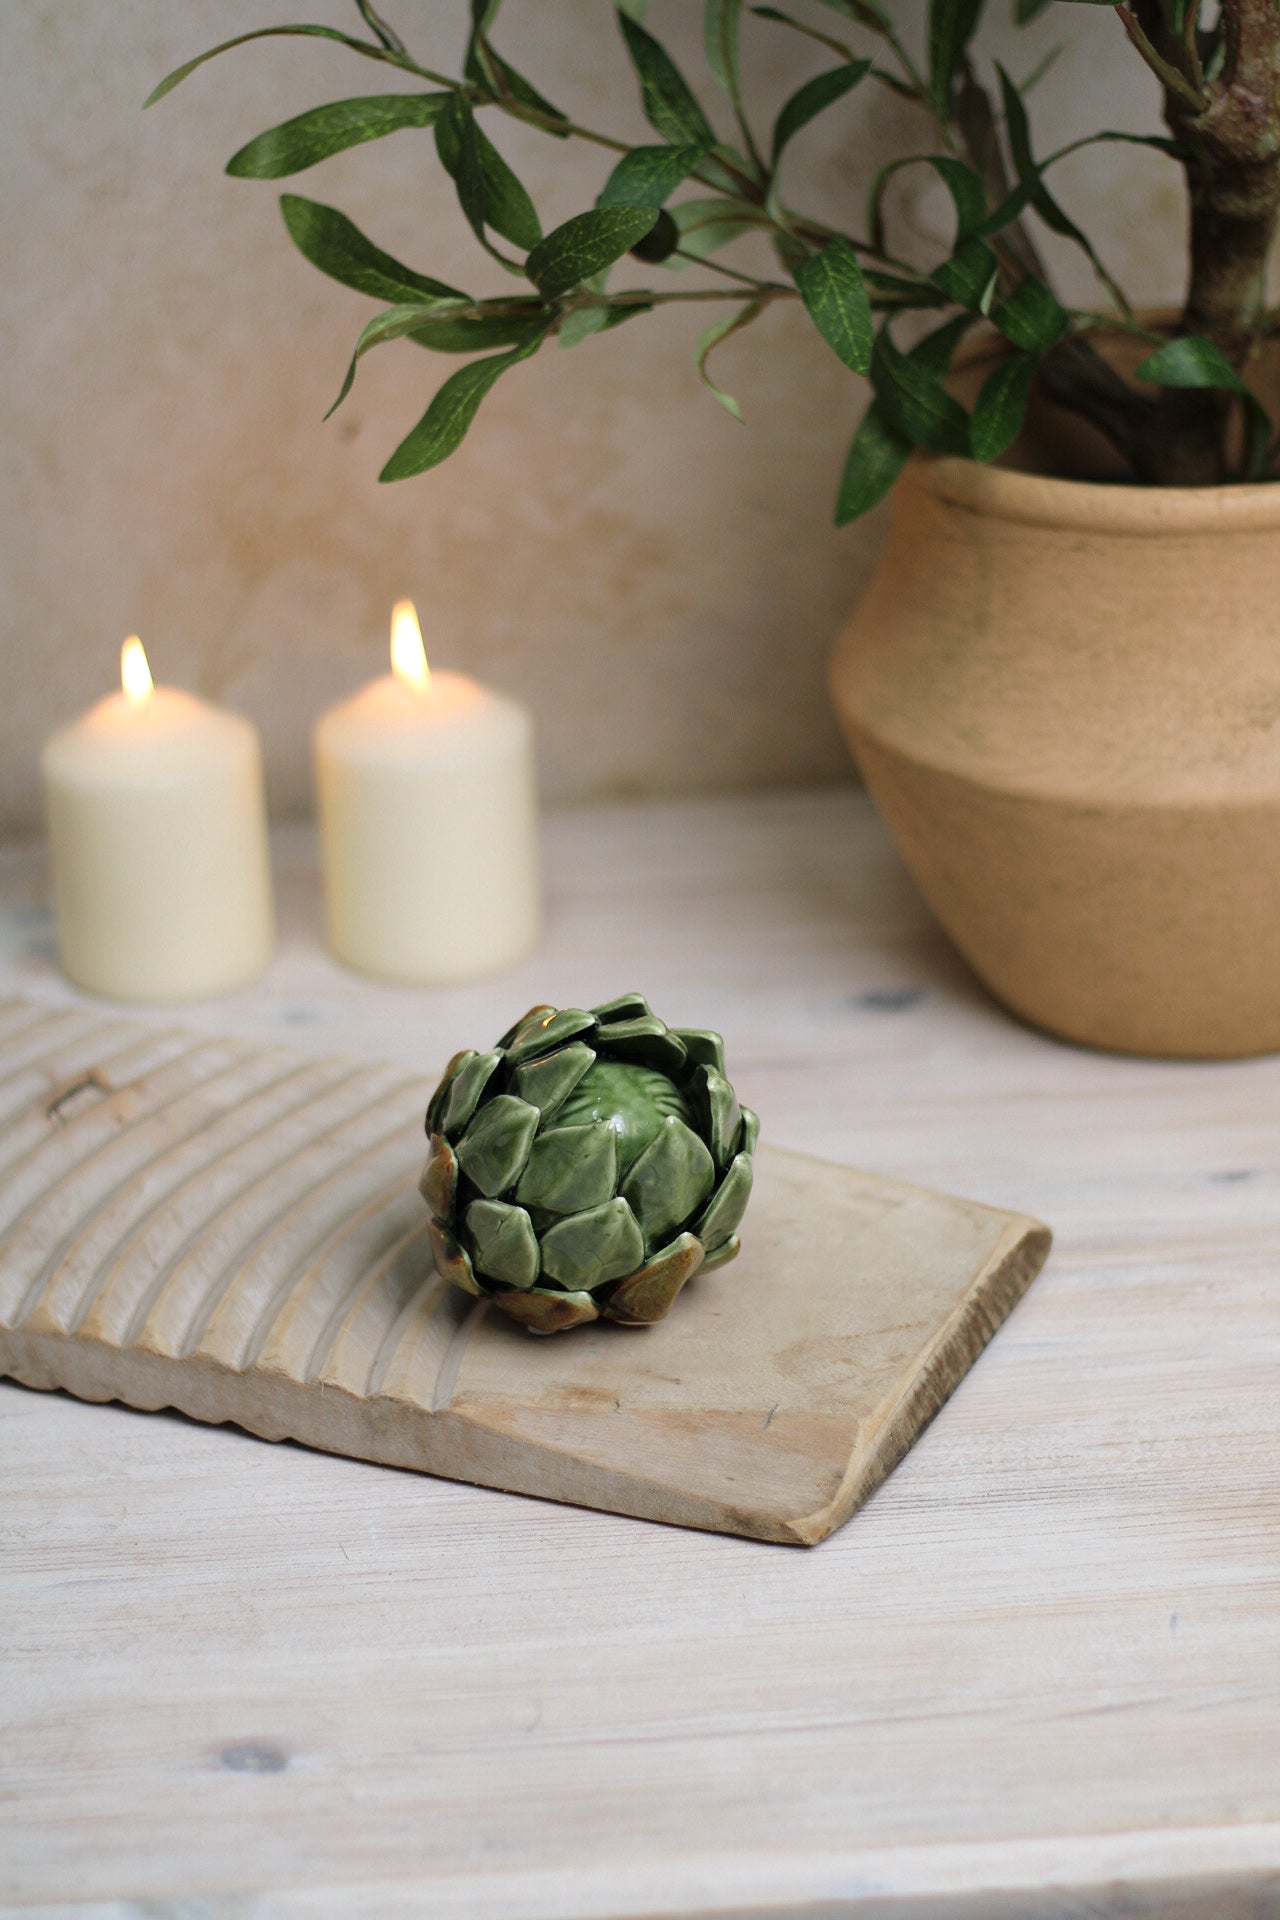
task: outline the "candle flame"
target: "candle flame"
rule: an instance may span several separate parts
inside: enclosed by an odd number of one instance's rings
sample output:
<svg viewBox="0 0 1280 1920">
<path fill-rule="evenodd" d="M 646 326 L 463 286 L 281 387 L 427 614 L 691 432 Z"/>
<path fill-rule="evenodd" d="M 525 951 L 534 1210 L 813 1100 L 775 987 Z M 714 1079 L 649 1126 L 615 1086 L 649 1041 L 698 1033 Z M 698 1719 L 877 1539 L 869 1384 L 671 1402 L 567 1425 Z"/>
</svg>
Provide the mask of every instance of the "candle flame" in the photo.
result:
<svg viewBox="0 0 1280 1920">
<path fill-rule="evenodd" d="M 394 673 L 402 682 L 418 692 L 425 692 L 429 685 L 430 675 L 415 605 L 410 600 L 400 600 L 393 609 L 391 623 L 391 662 Z"/>
<path fill-rule="evenodd" d="M 120 667 L 122 688 L 126 697 L 132 705 L 141 707 L 150 699 L 153 689 L 153 683 L 146 654 L 139 636 L 134 635 L 127 638 L 122 645 Z"/>
</svg>

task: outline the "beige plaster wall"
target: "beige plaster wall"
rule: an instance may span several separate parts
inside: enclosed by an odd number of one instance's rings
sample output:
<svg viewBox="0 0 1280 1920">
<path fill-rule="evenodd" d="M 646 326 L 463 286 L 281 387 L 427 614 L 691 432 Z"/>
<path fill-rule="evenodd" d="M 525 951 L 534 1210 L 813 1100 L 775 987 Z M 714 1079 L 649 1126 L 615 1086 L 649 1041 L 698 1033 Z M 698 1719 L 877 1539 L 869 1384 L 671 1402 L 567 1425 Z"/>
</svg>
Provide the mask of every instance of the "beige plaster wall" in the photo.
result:
<svg viewBox="0 0 1280 1920">
<path fill-rule="evenodd" d="M 737 426 L 698 388 L 689 357 L 699 322 L 672 311 L 522 368 L 494 393 L 462 454 L 425 479 L 379 488 L 376 471 L 453 363 L 398 343 L 369 358 L 343 414 L 321 424 L 369 302 L 315 274 L 286 241 L 271 186 L 223 178 L 222 163 L 250 135 L 324 99 L 395 88 L 394 76 L 330 47 L 280 41 L 231 53 L 144 117 L 137 108 L 152 82 L 180 60 L 236 30 L 303 17 L 349 26 L 355 8 L 325 0 L 10 0 L 0 70 L 0 346 L 0 633 L 0 825 L 23 826 L 37 818 L 36 753 L 41 736 L 112 685 L 120 637 L 141 630 L 159 676 L 242 707 L 265 731 L 273 803 L 283 812 L 308 804 L 308 729 L 317 709 L 384 665 L 388 605 L 403 592 L 418 598 L 433 656 L 518 692 L 538 713 L 546 791 L 558 800 L 839 778 L 848 768 L 822 693 L 827 640 L 865 578 L 882 530 L 876 521 L 836 534 L 829 522 L 835 482 L 863 396 L 796 310 L 777 309 L 724 353 L 718 372 L 742 399 L 748 425 Z M 466 235 L 425 135 L 408 133 L 330 162 L 289 185 L 342 207 L 394 253 L 479 291 L 501 287 Z M 1054 6 L 1029 35 L 998 24 L 988 42 L 1024 72 L 1057 32 L 1073 41 L 1038 97 L 1041 146 L 1107 120 L 1126 127 L 1154 125 L 1154 97 L 1106 10 Z M 501 43 L 565 107 L 594 124 L 643 139 L 635 95 L 606 0 L 508 0 Z M 1179 283 L 1177 179 L 1165 161 L 1113 147 L 1071 163 L 1058 184 L 1077 208 L 1096 193 L 1096 236 L 1142 300 L 1167 298 Z M 836 215 L 897 142 L 909 109 L 868 90 L 858 112 L 831 114 L 795 147 L 795 196 Z M 591 203 L 609 159 L 503 126 L 498 136 L 551 224 Z M 386 0 L 420 57 L 454 67 L 463 37 L 464 0 Z M 826 60 L 775 28 L 752 34 L 759 94 L 774 102 Z M 691 74 L 701 74 L 698 0 L 655 0 L 651 16 Z M 946 202 L 923 178 L 909 181 L 899 211 L 919 245 L 946 229 Z M 1089 275 L 1071 260 L 1066 284 L 1084 298 Z"/>
</svg>

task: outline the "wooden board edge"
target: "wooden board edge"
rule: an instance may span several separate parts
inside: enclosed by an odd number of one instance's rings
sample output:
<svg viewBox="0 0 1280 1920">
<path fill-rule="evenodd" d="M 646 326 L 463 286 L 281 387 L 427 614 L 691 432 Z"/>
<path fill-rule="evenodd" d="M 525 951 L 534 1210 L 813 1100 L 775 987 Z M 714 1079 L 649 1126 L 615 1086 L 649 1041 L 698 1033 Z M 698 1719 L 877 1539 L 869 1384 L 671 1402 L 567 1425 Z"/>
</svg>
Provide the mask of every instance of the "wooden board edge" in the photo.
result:
<svg viewBox="0 0 1280 1920">
<path fill-rule="evenodd" d="M 1033 1217 L 1014 1215 L 963 1300 L 937 1331 L 905 1389 L 883 1410 L 870 1444 L 856 1446 L 842 1484 L 828 1504 L 811 1514 L 794 1518 L 776 1537 L 798 1545 L 815 1546 L 840 1527 L 865 1503 L 919 1439 L 1024 1294 L 1045 1263 L 1052 1245 L 1052 1231 Z"/>
<path fill-rule="evenodd" d="M 680 1920 L 1081 1920 L 1082 1916 L 1123 1916 L 1123 1920 L 1263 1920 L 1280 1912 L 1280 1873 L 1247 1870 L 1237 1874 L 1195 1876 L 1187 1879 L 1158 1878 L 1062 1881 L 1040 1886 L 995 1886 L 981 1891 L 870 1892 L 835 1898 L 819 1897 L 803 1903 L 719 1906 L 680 1910 Z M 672 1910 L 654 1909 L 628 1920 L 675 1920 Z"/>
</svg>

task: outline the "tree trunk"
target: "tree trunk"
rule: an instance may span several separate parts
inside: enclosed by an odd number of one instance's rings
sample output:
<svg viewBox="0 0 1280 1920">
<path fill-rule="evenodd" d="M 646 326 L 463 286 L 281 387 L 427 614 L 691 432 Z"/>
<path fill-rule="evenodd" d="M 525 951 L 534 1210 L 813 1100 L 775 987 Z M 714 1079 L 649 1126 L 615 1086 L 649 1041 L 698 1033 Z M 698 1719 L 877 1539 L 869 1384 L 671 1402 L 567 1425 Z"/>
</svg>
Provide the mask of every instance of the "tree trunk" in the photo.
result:
<svg viewBox="0 0 1280 1920">
<path fill-rule="evenodd" d="M 1189 202 L 1189 280 L 1179 333 L 1205 335 L 1241 370 L 1256 346 L 1265 309 L 1267 262 L 1280 217 L 1280 7 L 1275 0 L 1222 0 L 1225 53 L 1220 74 L 1210 82 L 1191 76 L 1186 89 L 1165 86 L 1165 119 L 1183 150 Z M 1140 479 L 1159 485 L 1217 485 L 1228 477 L 1228 438 L 1233 404 L 1222 391 L 1163 389 L 1136 433 L 1134 459 Z M 1156 0 L 1139 0 L 1136 16 L 1160 55 L 1185 74 L 1185 48 L 1172 44 Z"/>
</svg>

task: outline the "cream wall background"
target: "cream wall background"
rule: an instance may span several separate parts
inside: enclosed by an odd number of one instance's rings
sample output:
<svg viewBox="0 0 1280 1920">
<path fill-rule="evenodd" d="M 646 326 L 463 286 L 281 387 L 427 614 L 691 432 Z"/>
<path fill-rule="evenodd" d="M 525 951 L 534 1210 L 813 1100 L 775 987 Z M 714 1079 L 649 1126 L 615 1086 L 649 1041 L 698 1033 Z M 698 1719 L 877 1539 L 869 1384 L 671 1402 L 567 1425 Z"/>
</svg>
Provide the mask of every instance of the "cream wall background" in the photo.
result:
<svg viewBox="0 0 1280 1920">
<path fill-rule="evenodd" d="M 748 425 L 737 426 L 699 389 L 690 359 L 699 321 L 672 310 L 517 370 L 492 394 L 461 453 L 429 477 L 379 488 L 376 472 L 454 362 L 399 343 L 368 357 L 344 411 L 322 425 L 355 336 L 374 305 L 316 274 L 284 236 L 273 186 L 224 178 L 224 161 L 248 137 L 322 100 L 397 88 L 395 76 L 330 46 L 270 41 L 226 55 L 145 116 L 138 106 L 153 82 L 181 60 L 236 31 L 303 18 L 351 27 L 355 8 L 326 0 L 9 0 L 0 73 L 2 437 L 0 484 L 0 825 L 22 829 L 38 819 L 36 753 L 43 734 L 111 687 L 122 635 L 142 631 L 157 675 L 240 707 L 263 727 L 274 807 L 296 812 L 309 804 L 308 731 L 317 710 L 384 665 L 388 606 L 402 592 L 418 599 L 432 656 L 517 692 L 537 711 L 546 791 L 556 800 L 823 780 L 848 773 L 821 684 L 828 639 L 864 581 L 882 533 L 878 518 L 838 534 L 829 524 L 835 483 L 864 396 L 797 311 L 776 308 L 721 356 L 718 375 L 742 401 Z M 477 291 L 498 290 L 463 226 L 426 134 L 402 133 L 285 183 L 344 209 L 392 253 Z M 1040 148 L 1096 126 L 1152 127 L 1156 103 L 1109 10 L 1056 6 L 1031 31 L 1014 34 L 1003 1 L 985 44 L 1024 74 L 1056 36 L 1071 42 L 1034 100 Z M 508 0 L 498 44 L 565 109 L 610 132 L 647 137 L 607 0 Z M 1068 163 L 1057 183 L 1144 302 L 1177 293 L 1181 218 L 1175 170 L 1156 156 L 1113 146 Z M 831 215 L 860 202 L 873 169 L 907 131 L 909 108 L 869 88 L 796 142 L 793 197 Z M 547 226 L 592 203 L 610 159 L 499 123 L 495 135 L 530 187 Z M 457 70 L 466 0 L 387 0 L 387 12 L 426 61 Z M 751 33 L 753 93 L 770 107 L 828 59 L 775 27 Z M 692 77 L 702 80 L 699 0 L 654 0 L 650 18 Z M 915 170 L 897 205 L 919 245 L 946 231 L 946 202 Z M 1088 273 L 1068 258 L 1063 281 L 1087 299 Z"/>
</svg>

